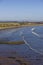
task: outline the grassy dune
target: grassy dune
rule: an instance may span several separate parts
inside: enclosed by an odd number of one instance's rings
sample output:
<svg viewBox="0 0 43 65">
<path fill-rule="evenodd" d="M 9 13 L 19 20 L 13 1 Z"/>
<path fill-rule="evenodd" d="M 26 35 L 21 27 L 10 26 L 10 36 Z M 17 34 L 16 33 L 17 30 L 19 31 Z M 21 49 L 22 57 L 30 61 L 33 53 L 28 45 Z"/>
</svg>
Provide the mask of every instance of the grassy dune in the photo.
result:
<svg viewBox="0 0 43 65">
<path fill-rule="evenodd" d="M 3 22 L 1 23 L 0 21 L 0 29 L 12 28 L 17 28 L 15 27 L 19 28 L 18 27 L 30 26 L 39 26 L 39 25 L 43 26 L 43 23 L 41 22 Z"/>
<path fill-rule="evenodd" d="M 18 23 L 13 23 L 9 22 L 11 23 L 5 22 L 4 23 L 0 23 L 0 29 L 12 28 L 12 27 L 16 28 L 14 27 L 19 27 L 21 25 Z"/>
</svg>

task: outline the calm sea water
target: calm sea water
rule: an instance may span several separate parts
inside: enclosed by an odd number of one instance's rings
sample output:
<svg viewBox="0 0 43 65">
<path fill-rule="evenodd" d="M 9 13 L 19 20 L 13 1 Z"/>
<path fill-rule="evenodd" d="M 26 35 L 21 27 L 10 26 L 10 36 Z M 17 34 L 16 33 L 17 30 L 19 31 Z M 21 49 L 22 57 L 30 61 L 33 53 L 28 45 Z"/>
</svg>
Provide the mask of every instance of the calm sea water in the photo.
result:
<svg viewBox="0 0 43 65">
<path fill-rule="evenodd" d="M 32 62 L 33 62 L 34 65 L 43 65 L 43 26 L 35 26 L 33 27 L 26 27 L 17 29 L 13 29 L 0 31 L 0 41 L 17 41 L 22 40 L 26 43 L 25 44 L 17 45 L 10 45 L 4 44 L 0 44 L 0 56 L 4 56 L 8 57 L 9 56 L 13 57 L 17 56 L 24 57 L 28 60 Z M 33 29 L 33 30 L 32 31 L 32 29 Z"/>
</svg>

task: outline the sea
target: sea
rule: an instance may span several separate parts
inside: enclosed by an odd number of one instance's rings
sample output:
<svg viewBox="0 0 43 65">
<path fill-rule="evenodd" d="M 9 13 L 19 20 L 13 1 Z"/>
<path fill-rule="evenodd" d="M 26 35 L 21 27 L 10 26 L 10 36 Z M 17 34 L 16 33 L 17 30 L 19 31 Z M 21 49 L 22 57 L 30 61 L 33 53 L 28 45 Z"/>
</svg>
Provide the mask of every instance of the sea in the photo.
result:
<svg viewBox="0 0 43 65">
<path fill-rule="evenodd" d="M 11 41 L 15 42 L 16 41 L 23 41 L 26 43 L 18 45 L 16 43 L 15 45 L 11 44 L 7 45 L 9 44 L 0 44 L 0 56 L 11 57 L 16 57 L 14 56 L 18 57 L 22 57 L 26 58 L 27 61 L 31 61 L 33 64 L 34 65 L 43 65 L 43 26 L 31 26 L 29 27 L 28 25 L 27 27 L 17 28 L 13 29 L 15 28 L 3 30 L 0 30 L 0 41 L 4 41 L 2 42 L 7 41 L 13 42 Z"/>
</svg>

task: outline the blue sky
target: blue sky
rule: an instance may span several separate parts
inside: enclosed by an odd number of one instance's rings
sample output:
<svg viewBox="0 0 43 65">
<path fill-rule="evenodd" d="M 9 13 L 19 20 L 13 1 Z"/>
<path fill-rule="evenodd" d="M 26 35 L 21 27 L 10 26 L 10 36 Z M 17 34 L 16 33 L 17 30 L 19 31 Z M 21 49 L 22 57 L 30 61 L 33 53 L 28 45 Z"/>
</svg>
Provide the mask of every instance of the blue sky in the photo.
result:
<svg viewBox="0 0 43 65">
<path fill-rule="evenodd" d="M 25 20 L 30 21 L 43 21 L 43 0 L 0 0 L 0 20 L 4 21 L 8 20 L 7 21 L 12 20 L 16 21 L 15 20 L 21 21 Z"/>
</svg>

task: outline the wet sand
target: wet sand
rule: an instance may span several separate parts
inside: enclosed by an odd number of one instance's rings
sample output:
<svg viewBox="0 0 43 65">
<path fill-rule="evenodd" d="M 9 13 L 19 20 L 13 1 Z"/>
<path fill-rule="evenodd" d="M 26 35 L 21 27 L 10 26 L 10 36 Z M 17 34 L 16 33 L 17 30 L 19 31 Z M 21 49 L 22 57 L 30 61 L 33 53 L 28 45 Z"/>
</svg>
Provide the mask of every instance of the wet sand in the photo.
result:
<svg viewBox="0 0 43 65">
<path fill-rule="evenodd" d="M 25 58 L 17 57 L 0 57 L 0 65 L 32 65 L 32 63 L 30 61 L 26 61 Z"/>
</svg>

